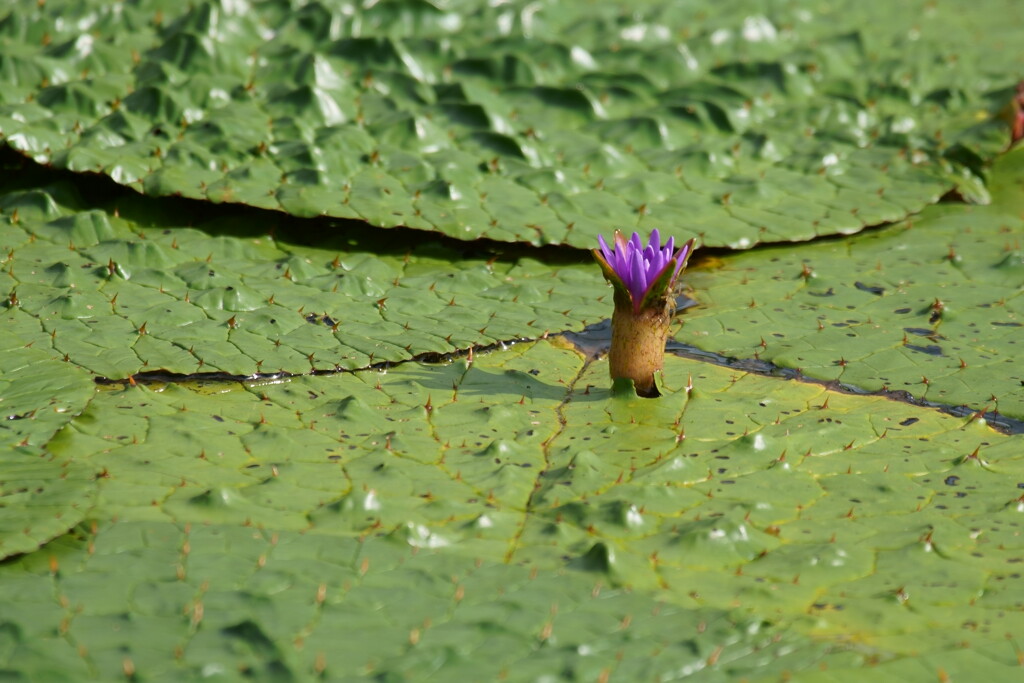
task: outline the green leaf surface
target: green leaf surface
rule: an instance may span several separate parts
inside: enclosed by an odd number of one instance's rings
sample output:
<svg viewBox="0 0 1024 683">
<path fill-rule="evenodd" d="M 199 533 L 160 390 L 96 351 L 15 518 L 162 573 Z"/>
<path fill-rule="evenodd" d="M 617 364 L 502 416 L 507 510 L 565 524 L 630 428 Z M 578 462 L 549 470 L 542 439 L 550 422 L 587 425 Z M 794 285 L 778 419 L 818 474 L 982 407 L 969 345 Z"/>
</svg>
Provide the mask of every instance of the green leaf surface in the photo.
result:
<svg viewBox="0 0 1024 683">
<path fill-rule="evenodd" d="M 0 462 L 0 558 L 33 551 L 47 542 L 65 533 L 83 520 L 92 508 L 97 491 L 95 470 L 87 463 L 78 462 L 71 458 L 41 458 L 36 454 L 18 450 L 4 453 Z"/>
<path fill-rule="evenodd" d="M 161 370 L 176 373 L 215 371 L 242 374 L 361 368 L 376 363 L 402 361 L 421 354 L 441 354 L 580 327 L 607 315 L 599 274 L 584 256 L 541 260 L 534 255 L 440 244 L 421 236 L 389 241 L 372 232 L 348 229 L 344 238 L 327 226 L 287 219 L 260 211 L 238 214 L 169 201 L 151 200 L 97 185 L 84 197 L 76 186 L 25 164 L 9 163 L 8 189 L 0 195 L 0 249 L 8 282 L 0 324 L 7 348 L 31 347 L 34 357 L 62 358 L 95 374 L 114 377 Z M 9 369 L 23 372 L 16 362 Z"/>
<path fill-rule="evenodd" d="M 1011 0 L 878 4 L 847 0 L 575 2 L 160 0 L 0 3 L 0 401 L 0 680 L 563 680 L 856 681 L 1017 680 L 1024 657 L 1022 391 L 1019 356 L 1024 151 L 1004 151 L 1021 67 L 1022 6 Z M 654 228 L 719 249 L 701 249 L 684 279 L 690 298 L 655 401 L 612 386 L 599 339 L 613 294 L 588 256 L 597 234 Z"/>
<path fill-rule="evenodd" d="M 687 279 L 702 306 L 687 311 L 676 340 L 727 356 L 765 361 L 822 380 L 836 381 L 863 391 L 895 391 L 947 406 L 965 406 L 974 411 L 996 412 L 1020 421 L 1024 416 L 1024 374 L 1020 362 L 1024 324 L 1024 258 L 1020 238 L 1024 224 L 1024 151 L 1018 150 L 1002 157 L 989 174 L 993 202 L 987 206 L 944 204 L 928 208 L 912 220 L 847 239 L 790 247 L 773 247 L 727 257 L 688 271 Z"/>
<path fill-rule="evenodd" d="M 687 609 L 605 584 L 599 577 L 572 571 L 538 575 L 523 567 L 485 561 L 474 562 L 436 551 L 416 549 L 390 539 L 325 539 L 291 532 L 266 532 L 234 526 L 179 526 L 165 523 L 119 522 L 72 534 L 49 547 L 51 560 L 32 555 L 8 566 L 0 592 L 6 608 L 0 619 L 0 673 L 39 680 L 72 676 L 78 680 L 131 678 L 159 681 L 205 678 L 220 680 L 540 680 L 554 672 L 566 679 L 587 680 L 614 677 L 641 680 L 697 673 L 714 682 L 805 667 L 822 656 L 826 648 L 798 635 L 778 632 L 763 623 L 713 609 Z M 124 563 L 147 570 L 126 583 L 121 576 Z M 400 600 L 403 610 L 386 609 Z"/>
<path fill-rule="evenodd" d="M 979 0 L 968 8 L 919 0 L 877 7 L 850 0 L 828 3 L 743 1 L 696 6 L 671 2 L 454 2 L 438 4 L 415 0 L 358 3 L 204 0 L 193 3 L 53 0 L 30 7 L 9 0 L 0 7 L 0 41 L 5 87 L 0 95 L 0 131 L 8 145 L 36 159 L 78 172 L 100 172 L 150 194 L 171 194 L 278 209 L 300 216 L 326 215 L 438 231 L 452 237 L 593 247 L 594 237 L 611 228 L 670 228 L 707 245 L 745 248 L 764 241 L 799 241 L 903 218 L 955 188 L 984 201 L 980 165 L 1007 144 L 1008 127 L 997 117 L 1022 69 L 1016 28 L 1024 18 L 1014 0 Z"/>
<path fill-rule="evenodd" d="M 455 576 L 481 561 L 488 572 L 529 571 L 582 592 L 597 583 L 676 609 L 697 623 L 709 609 L 785 629 L 828 647 L 823 652 L 798 639 L 800 657 L 784 665 L 800 671 L 824 660 L 843 667 L 926 655 L 939 667 L 953 646 L 968 642 L 992 672 L 1016 666 L 1016 652 L 1003 635 L 1020 627 L 1012 576 L 1022 548 L 1017 532 L 1024 467 L 1016 437 L 1003 436 L 982 424 L 878 397 L 859 397 L 672 357 L 666 358 L 665 396 L 658 400 L 612 398 L 604 362 L 587 362 L 573 350 L 539 342 L 444 365 L 403 364 L 388 371 L 229 384 L 173 384 L 105 389 L 47 447 L 53 454 L 101 471 L 95 518 L 180 535 L 183 528 L 230 535 L 241 529 L 261 549 L 239 564 L 247 577 L 259 575 L 261 553 L 274 556 L 272 538 L 307 539 L 301 547 L 353 549 L 354 539 L 379 538 L 445 557 Z M 319 574 L 303 580 L 305 593 L 273 592 L 261 599 L 270 614 L 291 614 L 287 635 L 257 620 L 245 628 L 284 649 L 310 622 Z M 381 647 L 406 647 L 413 627 L 425 640 L 442 607 L 429 607 L 432 588 L 398 598 L 412 618 L 388 615 Z M 140 540 L 122 542 L 120 553 L 158 546 L 170 555 L 163 568 L 172 594 L 174 566 L 187 575 L 200 546 Z M 550 594 L 526 581 L 507 593 L 512 601 L 551 602 Z M 344 612 L 350 624 L 376 623 L 376 603 L 358 602 Z M 219 632 L 244 620 L 232 598 L 202 604 L 226 610 Z M 180 602 L 198 599 L 195 588 L 179 588 L 176 632 L 188 630 Z M 534 634 L 544 629 L 545 611 L 528 610 Z M 393 666 L 420 662 L 415 652 L 402 650 Z M 218 555 L 211 559 L 220 575 L 236 576 Z M 74 564 L 85 582 L 95 580 L 89 564 Z M 299 655 L 307 672 L 318 647 Z M 446 605 L 459 580 L 447 580 Z M 778 653 L 770 649 L 761 656 L 773 666 Z M 666 666 L 682 666 L 667 649 Z M 438 671 L 460 671 L 447 659 Z M 214 655 L 228 646 L 207 644 Z M 299 581 L 280 576 L 283 587 Z"/>
<path fill-rule="evenodd" d="M 89 374 L 71 364 L 55 359 L 46 351 L 25 345 L 26 336 L 32 339 L 38 332 L 38 323 L 27 332 L 9 324 L 0 337 L 0 354 L 3 360 L 3 373 L 0 377 L 0 559 L 19 553 L 30 552 L 81 522 L 93 504 L 97 488 L 95 481 L 96 469 L 71 458 L 54 458 L 43 449 L 57 432 L 83 411 L 95 394 L 95 386 Z"/>
<path fill-rule="evenodd" d="M 54 360 L 48 351 L 25 346 L 25 338 L 34 339 L 38 330 L 32 330 L 32 334 L 22 338 L 13 324 L 4 327 L 3 350 L 4 373 L 0 378 L 0 436 L 3 446 L 39 447 L 49 441 L 53 434 L 83 409 L 94 395 L 94 384 L 87 372 L 62 361 Z"/>
</svg>

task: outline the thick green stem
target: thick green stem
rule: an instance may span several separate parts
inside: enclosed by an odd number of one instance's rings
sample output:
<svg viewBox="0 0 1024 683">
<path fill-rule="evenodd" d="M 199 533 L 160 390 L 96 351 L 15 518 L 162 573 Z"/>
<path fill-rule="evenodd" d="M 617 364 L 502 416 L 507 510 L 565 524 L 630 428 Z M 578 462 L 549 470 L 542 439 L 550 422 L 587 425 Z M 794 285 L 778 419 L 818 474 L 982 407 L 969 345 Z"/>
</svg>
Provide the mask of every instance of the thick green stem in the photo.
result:
<svg viewBox="0 0 1024 683">
<path fill-rule="evenodd" d="M 616 306 L 612 320 L 612 340 L 609 355 L 610 372 L 613 380 L 621 378 L 633 380 L 638 396 L 654 397 L 659 395 L 655 381 L 655 373 L 662 369 L 665 346 L 669 330 L 670 318 L 667 307 L 649 308 L 636 312 L 629 306 Z"/>
</svg>

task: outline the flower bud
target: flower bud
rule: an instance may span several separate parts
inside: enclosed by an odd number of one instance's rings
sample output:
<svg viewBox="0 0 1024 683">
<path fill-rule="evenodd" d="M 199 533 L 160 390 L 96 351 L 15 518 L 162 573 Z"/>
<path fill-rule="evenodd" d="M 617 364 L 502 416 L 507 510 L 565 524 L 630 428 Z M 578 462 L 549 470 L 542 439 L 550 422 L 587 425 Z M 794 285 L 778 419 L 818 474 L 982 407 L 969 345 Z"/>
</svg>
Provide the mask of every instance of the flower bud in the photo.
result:
<svg viewBox="0 0 1024 683">
<path fill-rule="evenodd" d="M 654 397 L 659 395 L 654 374 L 661 370 L 671 316 L 674 311 L 676 282 L 693 250 L 695 240 L 691 240 L 676 250 L 673 237 L 662 247 L 658 230 L 653 230 L 646 247 L 636 231 L 628 241 L 619 230 L 615 232 L 613 248 L 599 236 L 600 249 L 592 251 L 614 291 L 614 310 L 612 320 L 612 341 L 609 357 L 611 379 L 631 379 L 639 396 Z"/>
</svg>

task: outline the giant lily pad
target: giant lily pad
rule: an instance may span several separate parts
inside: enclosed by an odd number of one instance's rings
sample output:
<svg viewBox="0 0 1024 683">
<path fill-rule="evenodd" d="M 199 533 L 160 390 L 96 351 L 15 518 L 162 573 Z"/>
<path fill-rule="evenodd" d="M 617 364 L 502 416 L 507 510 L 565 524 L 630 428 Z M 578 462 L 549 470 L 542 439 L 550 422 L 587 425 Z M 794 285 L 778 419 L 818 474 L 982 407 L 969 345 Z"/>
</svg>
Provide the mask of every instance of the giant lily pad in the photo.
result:
<svg viewBox="0 0 1024 683">
<path fill-rule="evenodd" d="M 77 187 L 29 165 L 10 163 L 9 190 L 0 195 L 0 219 L 8 225 L 0 234 L 0 251 L 9 282 L 0 323 L 14 346 L 31 346 L 100 375 L 122 377 L 141 372 L 189 373 L 214 371 L 241 374 L 347 369 L 403 360 L 423 354 L 441 354 L 578 328 L 607 314 L 599 273 L 578 255 L 541 260 L 529 253 L 469 248 L 408 233 L 399 242 L 348 226 L 345 237 L 334 234 L 329 225 L 292 221 L 260 211 L 235 215 L 182 203 L 155 201 L 94 184 L 86 200 Z"/>
<path fill-rule="evenodd" d="M 979 164 L 1004 146 L 1009 129 L 995 117 L 1021 70 L 1016 32 L 1022 9 L 1012 0 L 984 0 L 965 15 L 959 7 L 916 2 L 869 9 L 856 2 L 729 3 L 697 8 L 672 2 L 591 4 L 582 2 L 432 3 L 421 0 L 337 4 L 208 0 L 186 4 L 149 0 L 127 4 L 54 0 L 28 7 L 11 5 L 0 21 L 6 87 L 0 97 L 0 131 L 9 145 L 37 159 L 76 171 L 96 171 L 147 192 L 244 203 L 306 216 L 323 215 L 360 219 L 377 226 L 411 226 L 458 237 L 588 246 L 607 226 L 671 227 L 708 244 L 734 247 L 848 232 L 916 212 L 956 185 L 980 198 Z"/>
<path fill-rule="evenodd" d="M 532 573 L 526 568 L 487 561 L 474 562 L 440 552 L 416 549 L 389 539 L 324 539 L 292 532 L 262 532 L 237 526 L 199 525 L 188 528 L 166 523 L 119 522 L 73 533 L 50 548 L 50 561 L 30 556 L 8 566 L 0 592 L 6 608 L 0 619 L 0 673 L 39 680 L 72 676 L 79 680 L 129 678 L 164 681 L 203 677 L 301 680 L 422 679 L 427 675 L 463 679 L 535 679 L 559 670 L 564 677 L 648 679 L 681 671 L 700 672 L 714 681 L 806 668 L 824 657 L 828 647 L 800 635 L 780 632 L 764 623 L 713 609 L 684 609 L 604 584 L 598 577 L 577 572 Z M 124 575 L 125 564 L 146 570 Z M 380 609 L 401 600 L 403 610 Z"/>
<path fill-rule="evenodd" d="M 688 610 L 716 609 L 790 628 L 848 654 L 851 637 L 885 660 L 926 652 L 937 658 L 953 643 L 967 641 L 986 649 L 990 636 L 963 625 L 995 620 L 998 633 L 1014 628 L 1011 592 L 998 592 L 1020 550 L 1014 534 L 1024 473 L 1016 438 L 1001 435 L 983 424 L 880 398 L 844 395 L 813 385 L 747 374 L 670 356 L 666 366 L 666 395 L 657 400 L 613 398 L 602 362 L 587 362 L 574 351 L 539 342 L 440 366 L 406 363 L 387 371 L 235 384 L 163 384 L 105 389 L 47 447 L 54 454 L 103 471 L 95 514 L 98 519 L 256 530 L 257 545 L 276 534 L 302 534 L 324 548 L 375 536 L 463 561 L 523 565 L 545 574 L 569 572 Z M 516 600 L 534 600 L 528 582 L 511 592 Z M 938 628 L 942 615 L 955 608 L 959 617 Z M 994 661 L 1011 664 L 1009 650 Z"/>
<path fill-rule="evenodd" d="M 32 552 L 54 538 L 64 534 L 82 521 L 91 510 L 96 494 L 96 471 L 87 463 L 77 462 L 70 458 L 56 459 L 26 450 L 6 451 L 0 459 L 0 559 L 13 555 Z"/>
<path fill-rule="evenodd" d="M 988 165 L 1009 140 L 1006 113 L 1021 69 L 1019 3 L 981 0 L 967 7 L 916 0 L 884 8 L 851 0 L 723 3 L 369 2 L 51 0 L 0 4 L 0 274 L 0 437 L 0 678 L 35 680 L 363 680 L 669 680 L 1012 680 L 1020 671 L 1023 466 L 1015 353 L 1019 293 L 1020 152 Z M 610 292 L 586 253 L 597 233 L 637 227 L 753 252 L 706 250 L 686 280 L 699 306 L 683 313 L 680 356 L 667 358 L 663 397 L 653 401 L 611 391 L 606 364 L 569 331 L 608 317 Z"/>
<path fill-rule="evenodd" d="M 845 240 L 790 247 L 775 247 L 713 261 L 689 273 L 688 280 L 703 306 L 687 311 L 677 340 L 734 358 L 757 358 L 820 380 L 834 380 L 863 391 L 903 392 L 918 399 L 976 411 L 997 412 L 1016 419 L 1024 418 L 1024 373 L 1020 365 L 1019 347 L 1024 343 L 1024 310 L 1021 295 L 1024 290 L 1024 257 L 1019 236 L 1023 227 L 1021 184 L 1024 180 L 1024 151 L 1017 150 L 1003 157 L 991 172 L 992 205 L 945 204 L 930 207 L 912 220 Z"/>
<path fill-rule="evenodd" d="M 55 458 L 43 448 L 58 431 L 81 413 L 95 394 L 94 383 L 87 372 L 69 363 L 54 358 L 46 350 L 33 348 L 16 326 L 8 325 L 0 339 L 0 353 L 3 359 L 3 373 L 0 377 L 0 559 L 16 554 L 31 552 L 80 523 L 92 507 L 97 488 L 95 481 L 98 471 L 89 465 L 66 458 Z M 33 338 L 38 332 L 38 323 L 23 320 L 29 324 Z"/>
</svg>

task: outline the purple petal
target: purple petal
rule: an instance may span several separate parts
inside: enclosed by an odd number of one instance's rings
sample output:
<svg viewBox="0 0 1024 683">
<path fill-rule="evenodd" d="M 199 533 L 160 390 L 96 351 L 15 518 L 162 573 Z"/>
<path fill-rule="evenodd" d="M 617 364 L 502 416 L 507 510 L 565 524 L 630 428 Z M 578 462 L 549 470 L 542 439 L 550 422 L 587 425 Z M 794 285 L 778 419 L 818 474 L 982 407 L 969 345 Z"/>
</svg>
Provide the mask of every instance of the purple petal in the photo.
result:
<svg viewBox="0 0 1024 683">
<path fill-rule="evenodd" d="M 688 256 L 690 248 L 690 244 L 688 243 L 680 248 L 679 252 L 676 256 L 676 267 L 672 279 L 674 282 L 677 277 Z"/>
<path fill-rule="evenodd" d="M 603 236 L 599 235 L 598 238 L 599 244 L 602 254 L 609 265 L 614 269 L 613 258 L 613 253 L 606 242 Z"/>
<path fill-rule="evenodd" d="M 627 286 L 633 296 L 634 305 L 637 305 L 645 290 L 647 285 L 646 278 L 646 271 L 640 251 L 634 251 L 630 271 L 630 277 Z"/>
<path fill-rule="evenodd" d="M 616 242 L 613 269 L 620 277 L 624 281 L 628 280 L 629 267 L 628 263 L 627 248 Z"/>
<path fill-rule="evenodd" d="M 633 232 L 631 237 L 629 241 L 633 246 L 636 251 L 642 252 L 644 248 L 639 235 L 637 232 Z"/>
<path fill-rule="evenodd" d="M 649 240 L 648 246 L 654 250 L 660 250 L 660 235 L 659 230 L 656 228 L 652 230 Z"/>
<path fill-rule="evenodd" d="M 648 281 L 652 282 L 667 262 L 665 255 L 662 251 L 657 250 L 649 260 L 647 269 L 648 277 Z"/>
<path fill-rule="evenodd" d="M 640 306 L 648 288 L 657 280 L 659 274 L 674 264 L 671 282 L 674 283 L 691 251 L 691 242 L 687 243 L 675 252 L 675 238 L 670 236 L 663 247 L 661 243 L 661 235 L 659 229 L 653 229 L 650 234 L 647 245 L 643 244 L 639 233 L 634 231 L 627 241 L 620 231 L 615 231 L 615 241 L 613 247 L 599 234 L 598 241 L 601 253 L 608 265 L 622 281 L 633 300 L 634 306 Z"/>
</svg>

